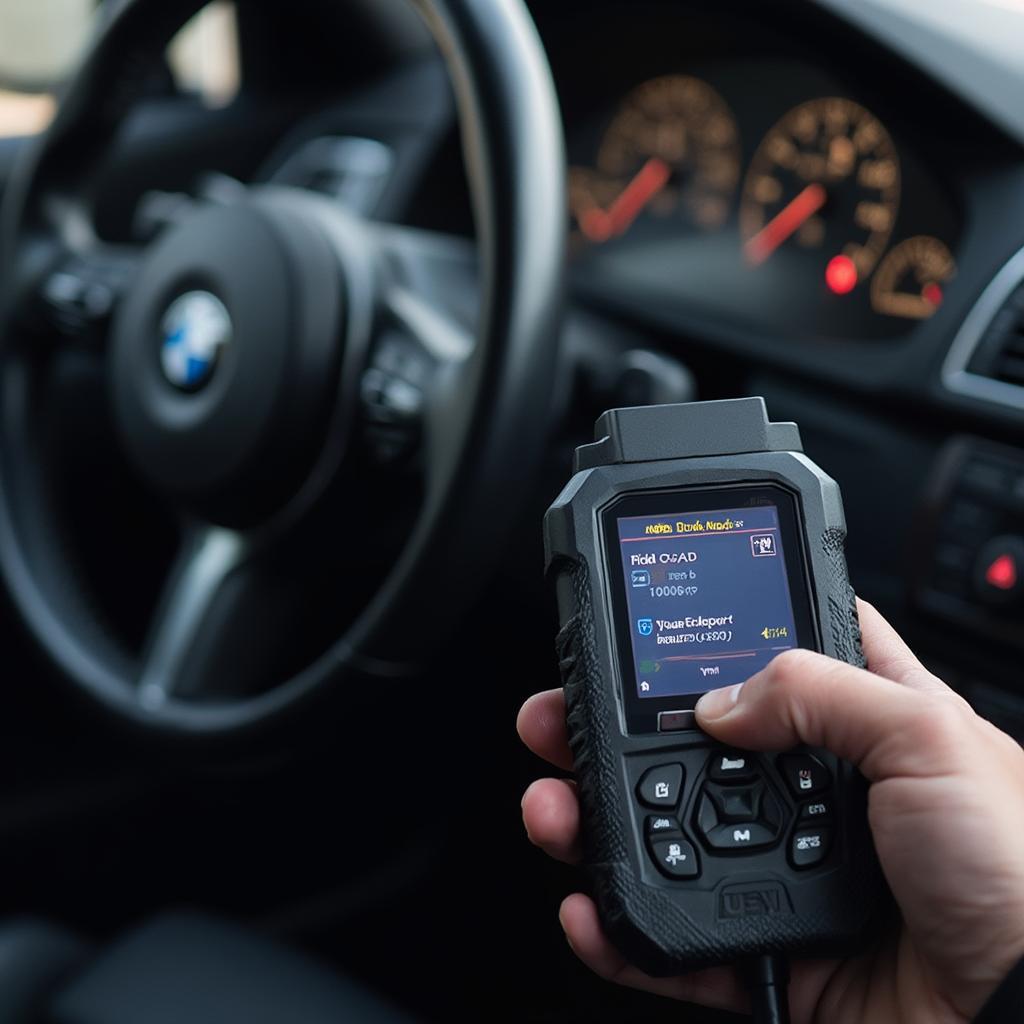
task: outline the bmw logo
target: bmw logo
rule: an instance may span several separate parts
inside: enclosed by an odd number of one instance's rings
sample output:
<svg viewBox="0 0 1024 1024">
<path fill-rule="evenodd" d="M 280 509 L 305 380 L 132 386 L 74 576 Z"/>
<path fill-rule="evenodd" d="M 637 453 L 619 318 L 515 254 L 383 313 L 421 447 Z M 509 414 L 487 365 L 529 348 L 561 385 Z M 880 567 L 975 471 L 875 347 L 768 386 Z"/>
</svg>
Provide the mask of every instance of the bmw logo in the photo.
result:
<svg viewBox="0 0 1024 1024">
<path fill-rule="evenodd" d="M 194 290 L 181 295 L 168 306 L 161 322 L 161 336 L 160 363 L 164 376 L 170 384 L 183 391 L 194 392 L 205 386 L 214 373 L 221 351 L 232 340 L 232 322 L 226 307 L 216 296 L 206 291 Z"/>
</svg>

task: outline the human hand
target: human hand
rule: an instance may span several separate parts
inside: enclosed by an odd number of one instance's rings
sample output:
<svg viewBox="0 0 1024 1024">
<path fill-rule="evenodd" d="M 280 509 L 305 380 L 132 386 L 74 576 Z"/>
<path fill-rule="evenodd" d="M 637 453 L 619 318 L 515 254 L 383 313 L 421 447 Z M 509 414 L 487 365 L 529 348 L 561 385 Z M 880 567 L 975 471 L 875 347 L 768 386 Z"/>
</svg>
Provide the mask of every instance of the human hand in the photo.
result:
<svg viewBox="0 0 1024 1024">
<path fill-rule="evenodd" d="M 868 672 L 808 651 L 785 652 L 745 683 L 709 693 L 696 706 L 701 729 L 727 745 L 754 750 L 783 750 L 800 743 L 827 749 L 857 765 L 869 781 L 869 820 L 881 864 L 901 911 L 901 921 L 868 952 L 848 960 L 795 962 L 791 969 L 790 1001 L 793 1024 L 827 1021 L 831 1024 L 930 1024 L 969 1021 L 1024 952 L 1024 754 L 1017 742 L 975 714 L 963 699 L 925 669 L 874 607 L 859 603 Z M 563 902 L 559 917 L 573 950 L 593 971 L 610 980 L 675 998 L 741 1011 L 749 1004 L 733 968 L 714 968 L 672 978 L 652 978 L 625 962 L 603 933 L 592 900 L 577 892 Z M 530 839 L 556 859 L 575 863 L 579 858 L 579 810 L 572 782 L 550 778 L 532 783 L 523 798 L 523 819 Z M 572 770 L 561 690 L 553 690 L 530 697 L 519 713 L 519 734 L 530 749 L 560 769 Z"/>
</svg>

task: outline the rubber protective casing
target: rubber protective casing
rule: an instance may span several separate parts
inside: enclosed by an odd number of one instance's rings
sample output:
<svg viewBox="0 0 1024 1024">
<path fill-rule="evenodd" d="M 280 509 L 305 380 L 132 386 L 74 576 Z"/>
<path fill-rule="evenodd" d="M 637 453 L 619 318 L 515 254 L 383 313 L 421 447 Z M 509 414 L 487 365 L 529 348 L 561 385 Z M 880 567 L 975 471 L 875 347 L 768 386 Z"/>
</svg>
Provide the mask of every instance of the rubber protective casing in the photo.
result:
<svg viewBox="0 0 1024 1024">
<path fill-rule="evenodd" d="M 824 751 L 813 751 L 833 773 L 838 814 L 831 853 L 822 867 L 801 873 L 788 867 L 784 840 L 774 851 L 712 860 L 716 869 L 691 882 L 663 879 L 649 862 L 644 845 L 642 816 L 632 792 L 643 767 L 672 759 L 688 763 L 683 807 L 691 806 L 704 777 L 689 765 L 705 763 L 714 741 L 699 731 L 630 736 L 626 733 L 601 524 L 601 511 L 623 494 L 655 490 L 747 484 L 782 486 L 797 497 L 810 595 L 821 652 L 853 665 L 865 666 L 855 603 L 844 560 L 845 522 L 838 485 L 798 450 L 743 451 L 743 425 L 759 418 L 791 447 L 801 447 L 793 424 L 768 424 L 761 398 L 663 408 L 679 413 L 679 427 L 695 416 L 737 424 L 728 437 L 700 441 L 705 451 L 713 444 L 731 454 L 597 464 L 598 458 L 643 457 L 645 447 L 616 442 L 616 412 L 651 426 L 653 409 L 607 412 L 597 423 L 598 444 L 577 450 L 577 464 L 590 466 L 574 475 L 545 516 L 546 563 L 556 587 L 561 625 L 556 644 L 567 704 L 567 720 L 581 806 L 585 864 L 604 929 L 620 951 L 648 974 L 663 975 L 767 953 L 820 958 L 850 954 L 867 943 L 890 904 L 866 823 L 866 784 L 857 771 Z M 747 431 L 747 445 L 765 447 L 764 431 Z M 764 755 L 765 775 L 776 783 L 771 755 Z M 662 453 L 665 431 L 654 431 L 660 439 L 645 450 Z M 676 447 L 685 452 L 695 435 L 687 430 Z"/>
</svg>

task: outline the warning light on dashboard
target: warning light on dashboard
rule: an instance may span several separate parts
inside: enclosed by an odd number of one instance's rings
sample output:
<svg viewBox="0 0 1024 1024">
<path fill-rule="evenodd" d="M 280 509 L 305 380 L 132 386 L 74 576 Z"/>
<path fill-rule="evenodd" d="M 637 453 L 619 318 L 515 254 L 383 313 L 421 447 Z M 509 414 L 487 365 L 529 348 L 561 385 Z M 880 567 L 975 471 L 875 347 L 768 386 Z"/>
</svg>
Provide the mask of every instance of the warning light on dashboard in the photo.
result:
<svg viewBox="0 0 1024 1024">
<path fill-rule="evenodd" d="M 936 308 L 941 305 L 943 298 L 943 294 L 941 286 L 934 282 L 928 282 L 922 289 L 921 296 L 931 306 Z"/>
<path fill-rule="evenodd" d="M 1012 590 L 1017 584 L 1017 568 L 1016 563 L 1012 555 L 1005 553 L 995 558 L 987 568 L 985 572 L 985 579 L 988 584 L 1000 590 Z"/>
<path fill-rule="evenodd" d="M 848 293 L 856 286 L 858 279 L 858 272 L 854 261 L 848 256 L 840 254 L 829 260 L 825 272 L 825 278 L 828 288 L 837 295 L 843 295 Z"/>
</svg>

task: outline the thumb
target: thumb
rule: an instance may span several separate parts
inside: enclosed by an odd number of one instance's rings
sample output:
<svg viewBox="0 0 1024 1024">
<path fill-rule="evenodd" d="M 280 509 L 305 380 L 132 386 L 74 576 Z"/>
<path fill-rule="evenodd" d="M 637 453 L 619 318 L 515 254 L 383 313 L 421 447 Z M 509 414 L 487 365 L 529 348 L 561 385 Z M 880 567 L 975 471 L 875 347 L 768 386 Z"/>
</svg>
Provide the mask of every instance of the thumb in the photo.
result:
<svg viewBox="0 0 1024 1024">
<path fill-rule="evenodd" d="M 696 706 L 698 724 L 706 732 L 728 745 L 754 750 L 785 750 L 799 743 L 826 749 L 855 764 L 872 782 L 896 775 L 934 775 L 954 771 L 965 755 L 965 739 L 974 715 L 967 704 L 950 691 L 938 692 L 910 688 L 809 650 L 793 650 L 782 653 L 746 682 L 704 694 Z"/>
</svg>

